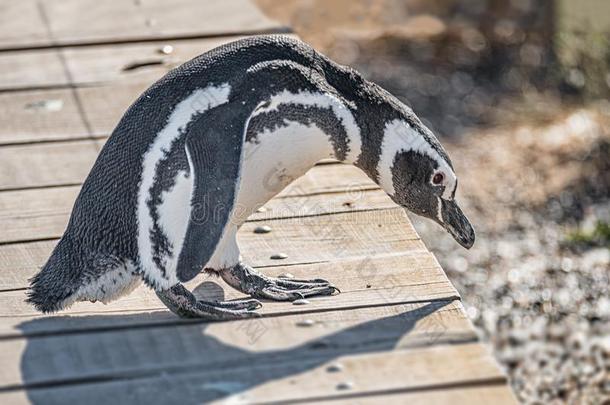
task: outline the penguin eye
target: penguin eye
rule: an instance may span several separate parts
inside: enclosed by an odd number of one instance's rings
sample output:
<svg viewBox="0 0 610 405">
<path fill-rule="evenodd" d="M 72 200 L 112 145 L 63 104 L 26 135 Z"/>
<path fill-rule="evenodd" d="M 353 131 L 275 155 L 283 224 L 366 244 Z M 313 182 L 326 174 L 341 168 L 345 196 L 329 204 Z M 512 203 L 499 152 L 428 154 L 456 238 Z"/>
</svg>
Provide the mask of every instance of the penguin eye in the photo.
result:
<svg viewBox="0 0 610 405">
<path fill-rule="evenodd" d="M 441 172 L 439 172 L 434 175 L 432 180 L 433 184 L 438 185 L 442 184 L 444 180 L 444 174 Z"/>
</svg>

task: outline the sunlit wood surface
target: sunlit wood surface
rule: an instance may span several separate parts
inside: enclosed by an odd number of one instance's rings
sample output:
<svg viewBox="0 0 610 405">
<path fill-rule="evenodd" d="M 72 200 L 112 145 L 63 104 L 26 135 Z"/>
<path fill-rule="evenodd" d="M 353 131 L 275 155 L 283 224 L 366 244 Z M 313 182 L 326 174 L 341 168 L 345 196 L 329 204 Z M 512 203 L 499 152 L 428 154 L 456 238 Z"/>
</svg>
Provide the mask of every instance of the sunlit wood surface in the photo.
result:
<svg viewBox="0 0 610 405">
<path fill-rule="evenodd" d="M 250 218 L 239 234 L 244 260 L 271 276 L 289 272 L 298 278 L 323 277 L 340 287 L 341 295 L 311 299 L 309 305 L 297 306 L 288 303 L 264 302 L 261 319 L 215 323 L 180 320 L 169 312 L 149 289 L 142 287 L 112 304 L 80 303 L 55 316 L 42 316 L 24 302 L 28 280 L 42 266 L 63 231 L 81 183 L 120 116 L 137 95 L 169 69 L 217 45 L 249 34 L 289 31 L 263 15 L 250 1 L 146 0 L 107 2 L 96 0 L 3 0 L 0 4 L 0 404 L 15 403 L 200 403 L 214 401 L 233 403 L 405 403 L 498 404 L 515 402 L 504 376 L 465 315 L 459 296 L 406 217 L 375 184 L 353 167 L 326 162 L 314 168 Z M 201 275 L 187 286 L 207 299 L 240 297 L 217 278 Z M 252 229 L 263 224 L 273 228 L 269 234 L 255 234 Z M 269 258 L 280 251 L 288 256 L 280 261 Z"/>
</svg>

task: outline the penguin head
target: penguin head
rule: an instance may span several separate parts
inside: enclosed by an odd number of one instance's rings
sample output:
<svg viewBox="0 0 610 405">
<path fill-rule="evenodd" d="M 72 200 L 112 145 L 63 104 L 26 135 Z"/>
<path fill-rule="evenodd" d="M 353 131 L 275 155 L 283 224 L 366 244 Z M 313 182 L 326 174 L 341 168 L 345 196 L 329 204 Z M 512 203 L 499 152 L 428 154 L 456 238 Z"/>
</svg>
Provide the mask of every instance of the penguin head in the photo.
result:
<svg viewBox="0 0 610 405">
<path fill-rule="evenodd" d="M 397 204 L 416 214 L 433 220 L 442 226 L 459 244 L 468 249 L 475 243 L 475 233 L 473 227 L 456 202 L 455 197 L 458 181 L 449 157 L 429 129 L 419 122 L 410 120 L 397 119 L 386 124 L 378 169 L 380 185 Z"/>
</svg>

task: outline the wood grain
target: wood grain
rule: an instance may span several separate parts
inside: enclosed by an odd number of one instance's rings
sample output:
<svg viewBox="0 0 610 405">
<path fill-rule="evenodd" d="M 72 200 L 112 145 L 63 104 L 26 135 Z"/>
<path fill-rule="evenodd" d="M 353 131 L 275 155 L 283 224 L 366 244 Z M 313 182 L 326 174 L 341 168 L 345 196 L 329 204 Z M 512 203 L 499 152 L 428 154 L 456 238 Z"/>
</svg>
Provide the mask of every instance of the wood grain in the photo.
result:
<svg viewBox="0 0 610 405">
<path fill-rule="evenodd" d="M 87 175 L 95 160 L 102 143 L 98 141 L 81 141 L 59 142 L 27 145 L 5 146 L 0 148 L 0 162 L 2 162 L 2 171 L 0 171 L 0 190 L 4 190 L 74 184 L 81 183 Z"/>
<path fill-rule="evenodd" d="M 71 141 L 22 145 L 13 145 L 0 147 L 0 161 L 3 169 L 0 173 L 0 191 L 18 188 L 28 188 L 71 185 L 81 183 L 85 179 L 103 144 L 104 140 L 83 140 L 79 141 Z M 352 166 L 344 165 L 324 165 L 310 169 L 314 173 L 298 184 L 293 183 L 288 190 L 295 194 L 307 194 L 329 192 L 336 192 L 344 189 L 356 197 L 364 190 L 379 188 L 359 170 Z M 310 190 L 311 186 L 315 191 Z"/>
<path fill-rule="evenodd" d="M 479 344 L 441 345 L 433 347 L 375 352 L 374 347 L 390 348 L 376 341 L 369 352 L 365 346 L 355 350 L 348 347 L 350 342 L 337 342 L 334 348 L 328 349 L 304 350 L 304 355 L 300 355 L 301 346 L 297 346 L 285 352 L 286 356 L 273 356 L 273 351 L 259 358 L 256 354 L 247 353 L 256 361 L 249 361 L 246 368 L 241 361 L 232 367 L 224 364 L 215 364 L 209 368 L 190 363 L 185 368 L 166 370 L 162 376 L 145 374 L 129 380 L 109 380 L 95 384 L 88 384 L 29 392 L 30 399 L 41 398 L 53 402 L 54 398 L 80 402 L 88 398 L 102 398 L 113 401 L 128 397 L 133 401 L 146 403 L 151 401 L 166 402 L 178 396 L 187 403 L 198 403 L 216 400 L 251 403 L 303 400 L 315 401 L 319 399 L 397 390 L 429 390 L 437 386 L 456 385 L 481 381 L 503 382 L 503 377 L 494 366 L 490 354 Z M 343 371 L 336 373 L 328 373 L 327 366 L 337 362 L 343 366 Z M 105 360 L 106 364 L 118 361 L 102 357 L 107 352 L 99 349 L 97 360 Z M 346 391 L 337 389 L 338 384 L 351 382 L 352 388 Z M 340 332 L 330 338 L 332 342 L 343 336 Z M 139 351 L 141 357 L 153 358 L 161 355 L 153 356 Z M 137 349 L 137 343 L 132 341 L 127 347 Z M 368 340 L 366 336 L 361 336 L 364 342 Z M 6 396 L 5 399 L 18 398 Z"/>
<path fill-rule="evenodd" d="M 45 24 L 42 14 L 40 12 L 39 3 L 35 0 L 22 0 L 18 1 L 4 1 L 0 2 L 0 49 L 4 49 L 12 47 L 29 46 L 48 46 L 52 42 Z"/>
<path fill-rule="evenodd" d="M 353 212 L 331 215 L 270 220 L 265 223 L 274 230 L 269 234 L 254 234 L 253 229 L 260 224 L 253 222 L 246 223 L 237 234 L 244 260 L 255 266 L 291 265 L 303 263 L 322 262 L 352 257 L 361 257 L 413 250 L 417 252 L 425 251 L 425 247 L 406 218 L 402 210 L 393 209 L 389 210 Z M 23 288 L 28 285 L 27 279 L 34 275 L 49 256 L 57 240 L 0 245 L 0 283 L 1 289 L 12 289 Z M 269 257 L 278 252 L 286 253 L 288 257 L 283 260 L 274 260 Z"/>
<path fill-rule="evenodd" d="M 445 276 L 432 255 L 419 252 L 408 252 L 401 254 L 351 257 L 328 262 L 264 268 L 258 270 L 272 277 L 288 272 L 299 278 L 325 278 L 341 289 L 342 293 L 336 296 L 314 298 L 308 306 L 294 306 L 289 303 L 274 303 L 260 313 L 276 314 L 286 312 L 310 312 L 322 309 L 371 305 L 424 301 L 435 299 L 456 299 L 458 295 Z M 142 286 L 120 300 L 104 305 L 99 303 L 79 302 L 69 309 L 61 312 L 58 316 L 80 314 L 99 314 L 124 311 L 137 311 L 142 312 L 166 309 L 149 288 Z M 227 287 L 222 281 L 212 276 L 202 274 L 195 279 L 185 284 L 192 290 L 196 290 L 200 298 L 210 300 L 240 298 L 244 295 Z M 25 303 L 25 290 L 4 291 L 0 296 L 0 316 L 7 317 L 35 316 L 39 314 L 29 304 Z M 368 299 L 363 301 L 363 294 Z"/>
<path fill-rule="evenodd" d="M 4 152 L 6 170 L 3 174 L 9 190 L 0 193 L 0 227 L 5 230 L 0 236 L 0 243 L 37 240 L 58 237 L 63 233 L 70 211 L 81 186 L 57 186 L 61 181 L 79 183 L 89 168 L 83 168 L 85 164 L 91 165 L 96 152 L 91 149 L 101 147 L 101 142 L 85 141 L 74 143 L 62 143 L 0 148 L 0 157 Z M 358 169 L 352 166 L 335 164 L 316 166 L 281 192 L 276 198 L 268 202 L 264 212 L 256 213 L 250 219 L 263 220 L 293 216 L 312 215 L 395 207 L 386 195 Z M 55 187 L 18 190 L 10 190 L 24 178 L 31 187 L 46 185 Z M 60 175 L 56 173 L 67 165 L 75 172 Z M 58 148 L 64 161 L 57 159 L 48 159 L 47 154 L 56 157 Z M 24 155 L 34 164 L 24 164 Z M 69 145 L 68 150 L 63 150 L 61 145 Z"/>
<path fill-rule="evenodd" d="M 70 82 L 60 58 L 58 51 L 54 49 L 49 50 L 25 51 L 1 52 L 0 57 L 0 90 L 33 89 L 44 87 L 48 87 L 67 86 Z"/>
<path fill-rule="evenodd" d="M 149 80 L 139 81 L 123 80 L 118 82 L 100 86 L 90 86 L 80 87 L 75 89 L 82 103 L 84 116 L 90 126 L 92 135 L 100 137 L 110 135 L 130 105 L 136 101 L 140 94 L 146 90 L 154 81 L 151 77 Z M 161 77 L 163 73 L 158 70 L 153 77 Z M 142 70 L 141 72 L 133 74 L 142 74 Z"/>
<path fill-rule="evenodd" d="M 232 35 L 243 33 L 253 34 L 275 32 L 288 32 L 289 28 L 267 17 L 249 0 L 233 0 L 229 2 L 221 0 L 175 0 L 170 3 L 162 0 L 145 0 L 114 2 L 100 2 L 92 0 L 22 0 L 2 2 L 0 6 L 0 50 L 60 46 L 129 42 L 198 37 Z"/>
<path fill-rule="evenodd" d="M 72 91 L 68 89 L 58 89 L 56 90 L 41 90 L 17 92 L 0 93 L 0 145 L 7 144 L 83 138 L 90 135 L 82 119 Z"/>
<path fill-rule="evenodd" d="M 163 76 L 170 70 L 199 55 L 223 44 L 243 37 L 216 37 L 203 39 L 183 40 L 170 40 L 147 43 L 135 43 L 66 48 L 62 50 L 74 83 L 78 85 L 93 83 L 115 84 L 115 91 L 120 88 L 121 84 L 136 83 L 146 83 L 151 84 Z M 169 45 L 172 49 L 171 53 L 165 54 L 161 50 Z"/>
<path fill-rule="evenodd" d="M 480 384 L 475 380 L 469 384 L 465 382 L 459 383 L 452 386 L 436 386 L 419 390 L 399 389 L 395 391 L 355 397 L 346 396 L 342 400 L 339 394 L 316 402 L 325 405 L 345 405 L 349 404 L 368 405 L 376 404 L 393 405 L 405 404 L 414 405 L 444 404 L 459 405 L 515 405 L 519 403 L 504 382 L 499 381 Z"/>
<path fill-rule="evenodd" d="M 342 290 L 340 295 L 310 298 L 310 304 L 298 306 L 285 302 L 264 302 L 257 319 L 216 323 L 180 319 L 167 310 L 151 289 L 141 285 L 131 294 L 107 305 L 82 301 L 57 315 L 41 315 L 25 302 L 28 280 L 44 264 L 62 232 L 81 184 L 104 143 L 128 106 L 151 84 L 170 69 L 218 45 L 252 33 L 284 30 L 280 25 L 264 16 L 249 0 L 198 0 L 101 2 L 97 0 L 25 0 L 0 4 L 0 196 L 0 403 L 193 403 L 212 402 L 422 403 L 515 404 L 503 375 L 486 348 L 480 344 L 456 292 L 433 255 L 427 250 L 404 213 L 369 179 L 355 167 L 325 162 L 289 186 L 246 222 L 238 234 L 243 260 L 269 276 L 291 273 L 298 278 L 326 278 Z M 232 299 L 244 297 L 218 278 L 203 273 L 185 285 L 202 300 Z M 256 226 L 270 225 L 271 233 L 253 233 Z M 270 259 L 273 253 L 287 253 L 285 260 Z M 331 372 L 328 366 L 340 364 L 339 372 Z"/>
<path fill-rule="evenodd" d="M 179 369 L 185 366 L 204 369 L 217 368 L 236 368 L 243 364 L 284 361 L 298 361 L 320 356 L 337 357 L 342 354 L 406 348 L 446 342 L 472 341 L 477 337 L 456 302 L 435 302 L 340 311 L 329 309 L 327 313 L 301 314 L 234 322 L 187 324 L 118 330 L 101 333 L 74 333 L 67 335 L 5 340 L 0 341 L 0 362 L 8 366 L 0 370 L 0 389 L 10 386 L 21 386 L 25 384 L 62 383 L 77 379 L 92 379 L 112 375 L 124 376 L 166 369 Z M 312 327 L 297 326 L 304 320 L 315 322 Z M 361 336 L 362 330 L 369 328 L 371 332 Z M 327 348 L 310 348 L 316 345 L 322 346 L 323 341 Z M 26 363 L 20 365 L 20 358 Z"/>
<path fill-rule="evenodd" d="M 3 231 L 0 235 L 0 243 L 13 243 L 23 241 L 33 241 L 60 237 L 65 230 L 73 204 L 81 186 L 66 186 L 41 189 L 34 189 L 14 191 L 7 191 L 0 193 L 0 227 Z M 332 213 L 351 212 L 391 208 L 396 206 L 382 190 L 364 190 L 356 196 L 345 193 L 316 194 L 309 196 L 290 196 L 289 191 L 284 197 L 271 200 L 264 206 L 264 212 L 257 212 L 252 215 L 249 220 L 258 221 L 299 216 L 324 215 Z"/>
<path fill-rule="evenodd" d="M 43 4 L 49 23 L 49 28 L 56 45 L 63 45 L 134 41 L 182 37 L 213 36 L 242 33 L 250 33 L 286 30 L 283 26 L 267 17 L 249 0 L 233 0 L 229 2 L 221 0 L 177 0 L 170 2 L 159 0 L 149 0 L 117 2 L 101 2 L 93 0 L 46 0 Z"/>
<path fill-rule="evenodd" d="M 110 134 L 126 110 L 142 92 L 169 70 L 194 57 L 226 42 L 235 40 L 240 37 L 219 37 L 219 38 L 83 47 L 48 50 L 5 52 L 0 53 L 0 90 L 33 89 L 28 91 L 0 93 L 0 119 L 8 124 L 0 128 L 0 144 L 82 138 L 89 136 L 104 137 Z M 73 89 L 34 90 L 37 88 L 56 87 L 66 87 L 71 84 L 84 87 Z M 73 92 L 77 93 L 83 108 L 83 117 L 76 105 Z M 170 45 L 174 51 L 167 55 L 160 52 L 163 47 Z M 61 56 L 65 59 L 69 73 L 69 78 L 61 62 Z M 141 64 L 145 66 L 129 70 L 125 69 Z M 90 134 L 82 120 L 91 126 Z M 51 107 L 46 109 L 45 102 Z"/>
</svg>

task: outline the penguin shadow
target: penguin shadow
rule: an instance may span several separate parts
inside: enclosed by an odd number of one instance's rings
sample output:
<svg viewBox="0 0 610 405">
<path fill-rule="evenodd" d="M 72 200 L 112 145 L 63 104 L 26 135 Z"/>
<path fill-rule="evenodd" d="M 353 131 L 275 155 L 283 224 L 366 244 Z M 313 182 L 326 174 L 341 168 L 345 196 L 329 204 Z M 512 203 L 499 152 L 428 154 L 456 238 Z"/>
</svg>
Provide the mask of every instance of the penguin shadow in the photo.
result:
<svg viewBox="0 0 610 405">
<path fill-rule="evenodd" d="M 247 338 L 265 339 L 267 330 L 256 327 L 256 321 L 271 328 L 280 318 L 260 318 L 236 322 L 234 329 L 220 339 L 212 334 L 212 323 L 197 321 L 181 321 L 167 311 L 133 315 L 95 315 L 79 317 L 59 316 L 24 322 L 19 327 L 26 334 L 33 334 L 27 341 L 21 360 L 20 368 L 28 399 L 35 404 L 100 403 L 167 403 L 198 404 L 213 401 L 248 402 L 248 395 L 246 391 L 276 380 L 291 379 L 289 383 L 298 391 L 298 375 L 353 354 L 364 354 L 392 350 L 413 330 L 416 324 L 443 307 L 451 301 L 431 302 L 419 308 L 364 322 L 298 344 L 279 349 L 248 350 Z M 64 324 L 71 331 L 50 337 L 40 336 L 46 322 Z M 222 299 L 222 287 L 206 281 L 195 290 L 196 294 L 204 291 L 207 299 L 212 294 Z M 94 324 L 116 324 L 120 330 L 91 329 Z M 232 336 L 246 333 L 239 341 L 236 345 L 231 344 Z M 128 327 L 144 323 L 159 325 L 152 327 Z M 331 373 L 331 369 L 321 369 L 320 373 Z M 86 327 L 87 332 L 75 332 Z M 346 371 L 344 378 L 349 381 L 349 375 Z"/>
</svg>

